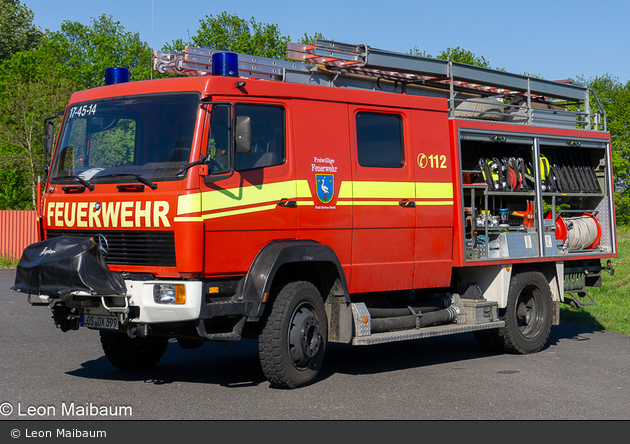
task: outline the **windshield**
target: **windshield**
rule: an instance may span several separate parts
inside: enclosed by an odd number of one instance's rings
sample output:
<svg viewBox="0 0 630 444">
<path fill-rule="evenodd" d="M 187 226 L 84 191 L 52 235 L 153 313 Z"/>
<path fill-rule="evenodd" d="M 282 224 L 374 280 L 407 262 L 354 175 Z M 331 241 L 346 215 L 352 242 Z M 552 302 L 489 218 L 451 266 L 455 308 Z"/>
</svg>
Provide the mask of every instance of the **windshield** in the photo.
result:
<svg viewBox="0 0 630 444">
<path fill-rule="evenodd" d="M 189 162 L 199 102 L 198 94 L 180 94 L 176 95 L 154 95 L 104 100 L 78 104 L 70 107 L 61 132 L 60 142 L 53 161 L 51 181 L 75 181 L 79 178 L 91 182 L 128 180 L 129 175 L 137 175 L 151 181 L 182 179 L 183 175 L 176 175 Z"/>
</svg>

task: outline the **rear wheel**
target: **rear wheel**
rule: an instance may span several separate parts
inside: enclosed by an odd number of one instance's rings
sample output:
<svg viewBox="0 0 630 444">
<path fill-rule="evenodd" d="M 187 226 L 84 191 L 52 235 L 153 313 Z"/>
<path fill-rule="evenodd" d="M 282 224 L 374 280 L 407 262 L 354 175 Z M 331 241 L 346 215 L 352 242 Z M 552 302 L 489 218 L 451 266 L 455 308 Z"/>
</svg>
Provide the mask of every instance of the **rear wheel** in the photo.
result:
<svg viewBox="0 0 630 444">
<path fill-rule="evenodd" d="M 109 361 L 116 367 L 123 370 L 138 370 L 151 368 L 157 364 L 165 353 L 168 343 L 168 337 L 151 336 L 143 338 L 130 338 L 126 333 L 110 332 L 100 330 L 100 336 L 101 344 L 104 352 Z"/>
<path fill-rule="evenodd" d="M 499 330 L 503 341 L 504 349 L 509 352 L 524 354 L 537 352 L 545 346 L 551 330 L 553 308 L 550 288 L 546 278 L 542 273 L 532 270 L 528 270 L 515 275 L 512 279 L 508 296 L 508 301 L 503 318 L 507 324 Z"/>
<path fill-rule="evenodd" d="M 485 349 L 492 352 L 504 351 L 510 353 L 528 354 L 537 352 L 543 348 L 547 341 L 551 330 L 553 308 L 550 288 L 546 278 L 541 272 L 534 270 L 526 270 L 512 276 L 506 309 L 501 310 L 501 320 L 505 321 L 505 326 L 496 330 L 487 330 L 475 332 L 475 336 L 480 345 Z"/>
<path fill-rule="evenodd" d="M 304 280 L 286 284 L 279 292 L 265 321 L 264 327 L 259 337 L 259 357 L 264 375 L 274 387 L 285 388 L 295 388 L 312 383 L 320 371 L 324 357 L 327 339 L 327 320 L 322 298 L 320 293 L 314 285 Z"/>
</svg>

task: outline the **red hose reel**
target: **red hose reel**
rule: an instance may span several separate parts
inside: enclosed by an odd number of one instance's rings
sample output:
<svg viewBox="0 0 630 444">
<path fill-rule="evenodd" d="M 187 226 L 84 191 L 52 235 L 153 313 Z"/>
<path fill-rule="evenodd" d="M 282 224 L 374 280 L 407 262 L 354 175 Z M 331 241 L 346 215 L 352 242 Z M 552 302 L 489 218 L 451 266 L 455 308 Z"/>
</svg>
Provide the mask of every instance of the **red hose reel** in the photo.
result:
<svg viewBox="0 0 630 444">
<path fill-rule="evenodd" d="M 584 243 L 589 245 L 583 249 L 593 249 L 598 245 L 601 239 L 602 230 L 599 222 L 593 214 L 585 212 L 579 216 L 567 218 L 563 218 L 559 215 L 555 222 L 555 233 L 556 239 L 561 240 L 565 244 L 568 240 L 573 241 L 571 231 L 568 226 L 568 224 L 586 218 L 592 219 L 596 228 L 596 233 L 590 233 L 589 237 L 581 240 Z M 545 217 L 545 219 L 551 219 L 553 214 L 548 213 Z"/>
</svg>

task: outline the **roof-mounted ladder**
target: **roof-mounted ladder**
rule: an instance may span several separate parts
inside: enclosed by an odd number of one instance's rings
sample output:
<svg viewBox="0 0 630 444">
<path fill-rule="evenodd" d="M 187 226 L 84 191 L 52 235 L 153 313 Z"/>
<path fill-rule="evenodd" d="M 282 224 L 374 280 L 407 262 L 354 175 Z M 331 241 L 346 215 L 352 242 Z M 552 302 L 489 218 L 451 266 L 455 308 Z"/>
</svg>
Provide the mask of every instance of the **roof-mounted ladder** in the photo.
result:
<svg viewBox="0 0 630 444">
<path fill-rule="evenodd" d="M 287 61 L 243 54 L 238 54 L 240 76 L 267 80 L 355 89 L 365 89 L 415 95 L 432 95 L 446 98 L 449 102 L 450 117 L 505 121 L 521 124 L 591 129 L 606 131 L 605 115 L 591 112 L 589 101 L 591 90 L 586 86 L 568 81 L 550 81 L 451 61 L 381 50 L 362 44 L 349 44 L 315 38 L 313 45 L 287 43 Z M 205 48 L 186 47 L 184 51 L 168 52 L 154 51 L 154 69 L 161 73 L 172 73 L 180 75 L 203 75 L 212 73 L 212 54 L 223 51 Z"/>
<path fill-rule="evenodd" d="M 568 80 L 550 81 L 456 62 L 382 50 L 362 44 L 349 44 L 315 38 L 313 45 L 289 43 L 287 49 L 287 58 L 320 66 L 327 70 L 344 74 L 374 77 L 409 85 L 414 84 L 445 89 L 449 91 L 450 117 L 476 117 L 502 121 L 507 111 L 517 115 L 525 122 L 512 119 L 514 123 L 533 124 L 536 118 L 538 124 L 549 126 L 559 125 L 581 126 L 587 129 L 606 129 L 605 119 L 598 113 L 591 113 L 589 100 L 591 91 L 588 87 Z M 511 100 L 509 107 L 498 103 L 497 99 Z M 583 107 L 583 111 L 568 111 L 567 106 Z M 463 94 L 463 98 L 457 98 L 458 94 Z"/>
<path fill-rule="evenodd" d="M 160 73 L 167 73 L 191 76 L 212 74 L 212 57 L 213 53 L 227 52 L 213 49 L 187 46 L 183 51 L 168 52 L 154 51 L 154 70 Z M 292 72 L 308 74 L 310 66 L 304 64 L 270 58 L 254 56 L 243 54 L 238 54 L 239 72 L 241 76 L 266 80 L 287 81 L 287 73 Z"/>
<path fill-rule="evenodd" d="M 288 59 L 323 65 L 328 69 L 336 69 L 349 73 L 357 73 L 377 76 L 411 82 L 421 81 L 445 84 L 452 81 L 456 87 L 498 94 L 529 91 L 534 95 L 577 101 L 584 101 L 588 88 L 579 84 L 549 81 L 466 64 L 382 50 L 363 45 L 351 45 L 316 38 L 313 45 L 288 44 Z"/>
</svg>

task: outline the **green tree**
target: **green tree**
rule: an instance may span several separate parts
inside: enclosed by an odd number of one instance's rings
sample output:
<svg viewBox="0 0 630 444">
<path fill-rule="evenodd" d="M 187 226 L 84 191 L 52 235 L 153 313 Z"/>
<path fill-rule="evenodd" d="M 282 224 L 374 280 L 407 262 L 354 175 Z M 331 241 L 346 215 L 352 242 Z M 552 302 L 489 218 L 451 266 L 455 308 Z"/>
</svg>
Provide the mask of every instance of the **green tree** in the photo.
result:
<svg viewBox="0 0 630 444">
<path fill-rule="evenodd" d="M 43 36 L 43 32 L 32 23 L 34 15 L 32 11 L 25 5 L 21 5 L 19 0 L 0 0 L 0 61 L 10 58 L 13 53 L 32 49 L 36 47 Z"/>
<path fill-rule="evenodd" d="M 64 109 L 71 94 L 75 89 L 73 83 L 54 69 L 43 69 L 37 61 L 38 56 L 43 57 L 39 50 L 16 53 L 0 67 L 0 165 L 1 177 L 13 183 L 15 188 L 4 203 L 14 208 L 35 208 L 37 176 L 43 174 L 43 120 Z"/>
<path fill-rule="evenodd" d="M 48 33 L 42 42 L 42 46 L 51 56 L 54 63 L 62 67 L 64 74 L 78 85 L 80 89 L 92 88 L 104 85 L 105 75 L 105 69 L 111 67 L 121 67 L 130 69 L 130 80 L 134 81 L 151 79 L 152 61 L 152 54 L 149 45 L 140 39 L 139 33 L 126 32 L 121 24 L 110 16 L 104 14 L 97 18 L 93 18 L 90 27 L 77 22 L 63 21 L 60 31 Z"/>
<path fill-rule="evenodd" d="M 0 210 L 27 210 L 32 208 L 31 203 L 30 183 L 26 174 L 14 168 L 8 169 L 3 166 L 0 170 Z M 0 147 L 1 152 L 10 147 Z"/>
<path fill-rule="evenodd" d="M 587 80 L 579 79 L 594 90 L 607 116 L 607 128 L 611 135 L 613 173 L 615 192 L 616 217 L 618 222 L 624 224 L 630 224 L 630 81 L 625 84 L 621 83 L 619 79 L 608 74 Z"/>
<path fill-rule="evenodd" d="M 201 20 L 197 34 L 191 37 L 190 46 L 205 47 L 214 49 L 279 59 L 286 59 L 286 44 L 290 41 L 289 37 L 282 36 L 278 25 L 257 22 L 253 17 L 248 21 L 235 15 L 224 12 L 216 17 L 210 15 Z M 164 51 L 175 50 L 182 50 L 187 44 L 179 39 L 163 47 Z"/>
<path fill-rule="evenodd" d="M 309 45 L 313 44 L 315 39 L 325 39 L 325 38 L 320 32 L 316 33 L 312 36 L 310 36 L 306 33 L 304 33 L 303 37 L 299 38 L 297 42 L 297 43 Z"/>
</svg>

